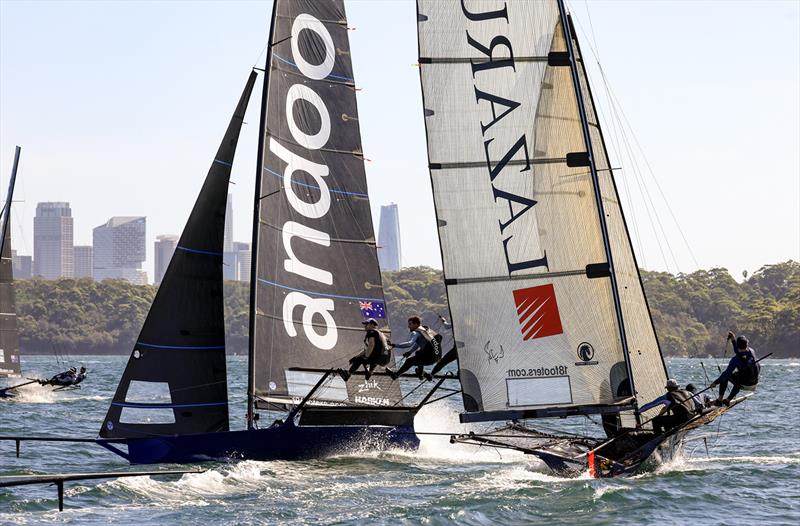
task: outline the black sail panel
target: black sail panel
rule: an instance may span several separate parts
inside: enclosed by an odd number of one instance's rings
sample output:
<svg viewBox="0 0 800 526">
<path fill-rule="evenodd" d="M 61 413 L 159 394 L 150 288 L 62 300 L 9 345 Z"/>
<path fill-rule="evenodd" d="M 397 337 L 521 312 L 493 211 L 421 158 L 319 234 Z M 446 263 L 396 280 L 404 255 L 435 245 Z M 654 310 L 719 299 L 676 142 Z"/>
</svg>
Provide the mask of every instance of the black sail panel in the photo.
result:
<svg viewBox="0 0 800 526">
<path fill-rule="evenodd" d="M 15 377 L 20 375 L 19 341 L 13 279 L 13 270 L 11 236 L 11 207 L 16 176 L 20 153 L 20 147 L 16 147 L 14 163 L 5 205 L 3 209 L 2 230 L 0 234 L 2 241 L 2 247 L 0 254 L 0 377 Z"/>
<path fill-rule="evenodd" d="M 363 349 L 364 330 L 361 322 L 367 317 L 376 317 L 383 329 L 387 326 L 384 299 L 368 196 L 345 11 L 342 0 L 311 1 L 279 0 L 276 4 L 266 97 L 260 191 L 255 261 L 252 353 L 255 394 L 262 401 L 290 403 L 299 401 L 319 379 L 320 373 L 292 370 L 296 368 L 347 368 L 349 358 Z M 335 376 L 316 399 L 339 404 L 392 405 L 400 399 L 399 386 L 384 377 L 346 382 Z"/>
<path fill-rule="evenodd" d="M 252 72 L 222 141 L 143 326 L 100 432 L 101 437 L 111 438 L 161 434 L 186 434 L 228 431 L 228 411 L 223 300 L 222 262 L 225 212 L 231 168 L 245 112 L 257 75 Z"/>
</svg>

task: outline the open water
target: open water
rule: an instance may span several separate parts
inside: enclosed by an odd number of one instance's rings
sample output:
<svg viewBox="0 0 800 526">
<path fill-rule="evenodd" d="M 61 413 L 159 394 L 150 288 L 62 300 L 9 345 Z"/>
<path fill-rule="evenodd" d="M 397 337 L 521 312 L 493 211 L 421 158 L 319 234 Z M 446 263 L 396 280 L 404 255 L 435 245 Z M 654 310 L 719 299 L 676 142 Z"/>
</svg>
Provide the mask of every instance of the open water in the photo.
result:
<svg viewBox="0 0 800 526">
<path fill-rule="evenodd" d="M 702 439 L 688 442 L 683 457 L 650 473 L 624 479 L 559 478 L 545 473 L 537 461 L 516 453 L 463 445 L 450 445 L 446 436 L 422 435 L 420 451 L 352 452 L 316 461 L 205 463 L 206 473 L 154 479 L 146 477 L 66 483 L 65 512 L 57 512 L 56 488 L 45 486 L 0 489 L 0 524 L 125 524 L 148 525 L 181 524 L 629 524 L 800 524 L 800 360 L 766 360 L 762 364 L 762 380 L 756 395 L 697 434 L 706 437 L 708 454 Z M 36 386 L 14 400 L 0 400 L 0 435 L 28 434 L 95 437 L 128 357 L 72 357 L 71 362 L 88 366 L 91 374 L 80 390 L 56 392 Z M 139 469 L 127 466 L 122 459 L 94 444 L 23 443 L 20 459 L 15 458 L 13 442 L 0 442 L 0 475 L 10 475 Z M 456 423 L 460 400 L 449 399 L 428 407 L 416 417 L 416 429 L 426 432 L 464 432 L 467 428 Z M 228 358 L 232 428 L 244 428 L 246 358 Z M 699 360 L 670 360 L 670 373 L 681 381 L 706 385 Z M 22 359 L 25 376 L 45 377 L 59 369 L 52 357 L 27 357 Z M 588 419 L 574 425 L 590 433 L 597 430 Z M 713 359 L 704 362 L 710 375 L 717 373 Z"/>
</svg>

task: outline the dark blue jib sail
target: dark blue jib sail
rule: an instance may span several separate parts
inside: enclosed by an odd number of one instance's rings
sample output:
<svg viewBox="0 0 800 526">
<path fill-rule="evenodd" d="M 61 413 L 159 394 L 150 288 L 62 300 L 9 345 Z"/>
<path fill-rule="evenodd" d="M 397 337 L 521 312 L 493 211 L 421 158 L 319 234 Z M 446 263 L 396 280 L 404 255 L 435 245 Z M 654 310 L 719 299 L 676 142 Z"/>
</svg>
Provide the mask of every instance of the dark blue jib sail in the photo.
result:
<svg viewBox="0 0 800 526">
<path fill-rule="evenodd" d="M 13 377 L 20 376 L 19 342 L 13 280 L 11 236 L 11 206 L 21 148 L 16 146 L 14 162 L 5 204 L 3 210 L 2 230 L 0 237 L 2 244 L 0 252 L 0 377 Z"/>
<path fill-rule="evenodd" d="M 229 178 L 244 115 L 257 74 L 252 72 L 222 141 L 149 312 L 100 431 L 100 437 L 115 438 L 228 431 L 228 411 L 222 277 L 224 225 Z"/>
<path fill-rule="evenodd" d="M 377 318 L 382 328 L 386 327 L 386 314 L 366 181 L 347 24 L 343 0 L 277 0 L 275 7 L 263 107 L 262 164 L 257 189 L 251 312 L 251 378 L 256 404 L 296 405 L 312 388 L 324 373 L 299 369 L 347 367 L 348 359 L 363 349 L 363 321 L 367 316 Z M 399 386 L 385 377 L 355 378 L 346 383 L 336 375 L 314 395 L 317 402 L 340 405 L 393 406 L 400 398 Z"/>
</svg>

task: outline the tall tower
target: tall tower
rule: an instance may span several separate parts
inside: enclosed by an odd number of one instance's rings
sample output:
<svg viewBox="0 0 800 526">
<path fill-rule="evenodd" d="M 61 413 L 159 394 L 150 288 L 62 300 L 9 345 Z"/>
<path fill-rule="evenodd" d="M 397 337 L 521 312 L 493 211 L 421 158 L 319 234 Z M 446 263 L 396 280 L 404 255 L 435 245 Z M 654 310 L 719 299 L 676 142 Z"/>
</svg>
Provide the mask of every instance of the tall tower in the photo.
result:
<svg viewBox="0 0 800 526">
<path fill-rule="evenodd" d="M 229 193 L 227 196 L 227 201 L 225 219 L 225 224 L 223 246 L 223 279 L 228 280 L 233 280 L 237 279 L 237 262 L 236 253 L 234 249 L 233 234 L 233 196 Z"/>
<path fill-rule="evenodd" d="M 111 217 L 108 222 L 93 229 L 93 277 L 99 281 L 105 279 L 124 279 L 135 284 L 147 284 L 147 274 L 139 268 L 146 258 L 146 217 Z"/>
<path fill-rule="evenodd" d="M 34 222 L 34 275 L 50 279 L 73 276 L 73 219 L 71 215 L 71 209 L 68 202 L 39 202 L 37 206 Z"/>
<path fill-rule="evenodd" d="M 234 242 L 233 246 L 236 256 L 236 265 L 237 275 L 236 279 L 239 281 L 250 281 L 251 265 L 251 254 L 250 243 L 244 242 Z"/>
<path fill-rule="evenodd" d="M 177 246 L 179 237 L 175 235 L 158 235 L 154 245 L 155 262 L 154 269 L 154 283 L 158 284 L 162 281 L 167 269 L 172 256 Z"/>
<path fill-rule="evenodd" d="M 91 278 L 93 274 L 93 246 L 73 246 L 74 256 L 74 268 L 73 277 L 78 278 L 89 277 Z"/>
<path fill-rule="evenodd" d="M 392 202 L 391 204 L 382 206 L 381 210 L 379 227 L 378 252 L 379 265 L 382 271 L 398 271 L 401 267 L 401 247 L 398 206 Z"/>
</svg>

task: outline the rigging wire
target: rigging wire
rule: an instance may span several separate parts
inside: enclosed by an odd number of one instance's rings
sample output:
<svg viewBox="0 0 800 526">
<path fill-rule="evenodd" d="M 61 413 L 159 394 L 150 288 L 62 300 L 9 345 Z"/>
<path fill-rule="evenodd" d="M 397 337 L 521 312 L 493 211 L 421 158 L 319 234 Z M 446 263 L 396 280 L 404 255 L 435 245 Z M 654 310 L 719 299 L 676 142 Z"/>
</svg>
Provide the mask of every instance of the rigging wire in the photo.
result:
<svg viewBox="0 0 800 526">
<path fill-rule="evenodd" d="M 647 172 L 655 183 L 658 192 L 696 268 L 700 266 L 684 231 L 681 227 L 674 212 L 671 207 L 639 140 L 633 128 L 611 86 L 600 62 L 597 42 L 588 3 L 584 1 L 591 34 L 591 40 L 578 21 L 577 26 L 586 37 L 591 52 L 594 57 L 606 91 L 606 98 L 616 122 L 611 123 L 616 124 L 624 141 L 625 151 L 632 164 L 633 174 L 639 187 L 640 193 L 644 199 L 645 208 L 665 265 L 669 271 L 666 255 L 660 242 L 658 234 L 659 229 L 664 236 L 664 241 L 678 272 L 680 272 L 680 267 L 670 244 L 666 236 L 666 231 L 657 213 L 655 203 L 650 193 L 637 158 L 640 156 Z M 656 229 L 652 216 L 654 214 L 659 228 Z M 626 178 L 622 178 L 626 185 L 626 191 L 628 190 Z M 615 145 L 618 154 L 623 152 Z M 634 230 L 636 231 L 636 222 L 634 217 Z M 633 142 L 628 139 L 628 135 L 632 136 Z M 612 126 L 615 135 L 618 130 Z M 638 244 L 641 251 L 641 239 Z"/>
</svg>

